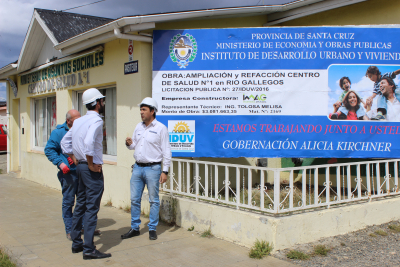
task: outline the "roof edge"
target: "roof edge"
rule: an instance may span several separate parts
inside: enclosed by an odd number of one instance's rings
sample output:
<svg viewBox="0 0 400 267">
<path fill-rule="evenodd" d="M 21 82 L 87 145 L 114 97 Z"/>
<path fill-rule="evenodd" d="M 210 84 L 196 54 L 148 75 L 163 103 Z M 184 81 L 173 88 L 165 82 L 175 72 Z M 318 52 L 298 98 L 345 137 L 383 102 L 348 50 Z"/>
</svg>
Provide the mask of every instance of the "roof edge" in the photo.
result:
<svg viewBox="0 0 400 267">
<path fill-rule="evenodd" d="M 0 69 L 0 80 L 6 79 L 7 78 L 12 75 L 15 75 L 17 72 L 17 68 L 18 64 L 11 63 L 1 68 Z"/>
<path fill-rule="evenodd" d="M 310 4 L 321 1 L 322 0 L 297 0 L 297 1 L 282 5 L 272 5 L 241 7 L 236 7 L 213 9 L 167 13 L 123 17 L 73 37 L 62 42 L 53 47 L 58 50 L 59 50 L 96 36 L 130 24 L 139 24 L 149 22 L 166 22 L 176 20 L 201 18 L 202 17 L 208 17 L 239 14 L 247 14 L 251 15 L 257 13 L 262 14 L 266 14 L 274 12 L 280 12 Z"/>
</svg>

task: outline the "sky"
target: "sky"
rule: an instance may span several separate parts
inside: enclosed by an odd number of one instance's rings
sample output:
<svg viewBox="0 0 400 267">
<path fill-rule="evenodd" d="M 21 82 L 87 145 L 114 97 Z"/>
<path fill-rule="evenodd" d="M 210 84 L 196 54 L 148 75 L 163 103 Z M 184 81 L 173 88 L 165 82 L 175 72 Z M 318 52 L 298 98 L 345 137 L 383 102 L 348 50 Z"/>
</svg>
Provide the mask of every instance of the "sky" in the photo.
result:
<svg viewBox="0 0 400 267">
<path fill-rule="evenodd" d="M 202 0 L 194 0 L 190 1 L 184 0 L 89 0 L 73 0 L 65 1 L 43 0 L 0 0 L 0 68 L 16 61 L 18 57 L 33 14 L 34 8 L 38 8 L 52 10 L 62 10 L 66 12 L 76 13 L 116 19 L 125 16 L 172 12 L 176 11 L 206 9 L 227 7 L 282 4 L 292 2 L 295 0 Z M 0 83 L 0 98 L 6 98 L 5 89 L 5 83 Z M 71 10 L 65 10 L 75 7 L 79 7 Z"/>
</svg>

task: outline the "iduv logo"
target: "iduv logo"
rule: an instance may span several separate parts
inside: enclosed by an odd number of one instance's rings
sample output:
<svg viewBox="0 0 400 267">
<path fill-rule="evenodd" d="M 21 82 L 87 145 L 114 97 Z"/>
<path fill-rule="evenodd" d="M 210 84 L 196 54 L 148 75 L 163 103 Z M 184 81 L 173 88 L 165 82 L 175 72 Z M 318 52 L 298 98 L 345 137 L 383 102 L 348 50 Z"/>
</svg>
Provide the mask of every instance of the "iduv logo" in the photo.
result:
<svg viewBox="0 0 400 267">
<path fill-rule="evenodd" d="M 172 152 L 195 152 L 195 120 L 179 121 L 173 120 L 169 120 L 168 123 L 169 140 L 170 142 Z"/>
<path fill-rule="evenodd" d="M 265 94 L 257 95 L 249 95 L 243 94 L 243 102 L 246 103 L 266 103 L 266 100 L 267 98 Z"/>
<path fill-rule="evenodd" d="M 180 68 L 186 68 L 189 62 L 193 62 L 196 56 L 197 52 L 197 43 L 194 37 L 187 33 L 184 35 L 178 34 L 174 36 L 171 40 L 169 47 L 169 51 L 170 57 L 172 61 L 177 63 Z"/>
</svg>

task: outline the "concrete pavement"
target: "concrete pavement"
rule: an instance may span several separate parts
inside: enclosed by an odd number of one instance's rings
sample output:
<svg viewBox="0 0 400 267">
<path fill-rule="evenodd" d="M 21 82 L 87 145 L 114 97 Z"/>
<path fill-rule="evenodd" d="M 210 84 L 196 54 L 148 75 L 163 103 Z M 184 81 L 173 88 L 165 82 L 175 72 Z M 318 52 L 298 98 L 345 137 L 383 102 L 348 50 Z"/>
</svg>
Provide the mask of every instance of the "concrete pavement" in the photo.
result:
<svg viewBox="0 0 400 267">
<path fill-rule="evenodd" d="M 248 258 L 248 249 L 216 238 L 203 238 L 198 234 L 176 227 L 160 223 L 158 230 L 158 240 L 152 242 L 148 238 L 148 229 L 146 225 L 149 219 L 142 218 L 142 227 L 140 236 L 125 240 L 121 240 L 120 235 L 128 231 L 130 223 L 130 215 L 116 208 L 102 206 L 99 213 L 98 228 L 104 233 L 99 237 L 95 237 L 95 244 L 100 251 L 112 253 L 112 258 L 97 260 L 82 260 L 82 253 L 76 254 L 71 254 L 71 242 L 66 239 L 61 214 L 61 204 L 62 196 L 60 191 L 54 190 L 24 179 L 11 178 L 7 175 L 0 175 L 0 245 L 7 248 L 12 256 L 25 266 L 277 266 L 282 267 L 294 265 L 269 256 L 261 261 Z"/>
</svg>

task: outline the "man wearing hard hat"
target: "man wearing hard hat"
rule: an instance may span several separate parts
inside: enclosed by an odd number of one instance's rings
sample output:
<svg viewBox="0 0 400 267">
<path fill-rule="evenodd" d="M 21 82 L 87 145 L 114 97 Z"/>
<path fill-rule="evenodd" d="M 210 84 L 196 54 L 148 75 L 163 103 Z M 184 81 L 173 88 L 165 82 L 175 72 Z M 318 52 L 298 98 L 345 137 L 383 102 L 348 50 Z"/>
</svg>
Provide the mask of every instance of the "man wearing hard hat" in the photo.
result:
<svg viewBox="0 0 400 267">
<path fill-rule="evenodd" d="M 140 113 L 142 122 L 137 125 L 131 138 L 127 136 L 125 145 L 131 150 L 135 149 L 134 156 L 136 162 L 133 168 L 130 184 L 131 200 L 131 229 L 125 234 L 121 235 L 122 240 L 140 235 L 139 228 L 141 222 L 140 218 L 141 208 L 141 199 L 145 184 L 147 185 L 150 205 L 150 213 L 148 226 L 149 230 L 149 240 L 157 240 L 156 228 L 159 221 L 159 210 L 160 206 L 159 195 L 159 184 L 166 182 L 171 159 L 171 151 L 168 130 L 166 126 L 156 120 L 156 113 L 158 109 L 157 101 L 147 96 L 140 104 Z M 164 165 L 161 167 L 161 162 Z"/>
<path fill-rule="evenodd" d="M 62 151 L 70 156 L 77 166 L 77 171 L 79 182 L 76 204 L 73 217 L 71 236 L 73 241 L 72 248 L 72 253 L 78 253 L 83 251 L 83 259 L 98 259 L 111 257 L 111 254 L 101 252 L 95 249 L 93 238 L 97 223 L 97 214 L 100 208 L 100 204 L 104 188 L 104 178 L 102 170 L 103 158 L 103 148 L 102 144 L 103 138 L 103 121 L 100 115 L 104 112 L 104 96 L 95 88 L 90 88 L 83 93 L 82 100 L 88 111 L 86 115 L 76 120 L 73 126 L 64 137 L 61 142 Z M 81 228 L 83 218 L 84 230 L 84 244 L 81 237 Z"/>
</svg>

